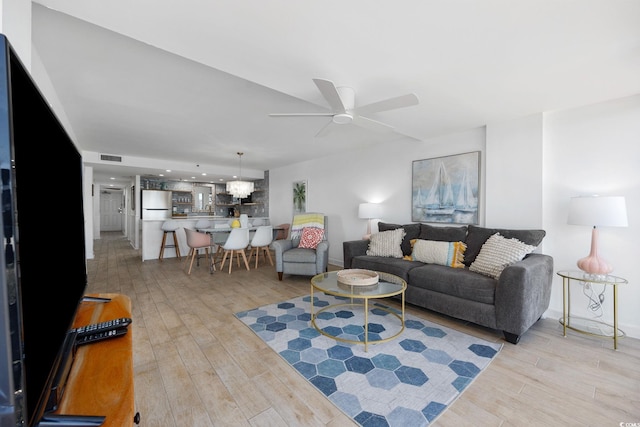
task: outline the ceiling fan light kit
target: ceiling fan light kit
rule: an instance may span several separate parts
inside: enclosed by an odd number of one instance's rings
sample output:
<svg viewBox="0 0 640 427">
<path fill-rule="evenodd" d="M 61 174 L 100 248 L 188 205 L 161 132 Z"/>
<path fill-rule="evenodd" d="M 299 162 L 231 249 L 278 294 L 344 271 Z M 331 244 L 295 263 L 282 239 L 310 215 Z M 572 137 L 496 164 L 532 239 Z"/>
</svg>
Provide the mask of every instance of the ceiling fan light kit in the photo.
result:
<svg viewBox="0 0 640 427">
<path fill-rule="evenodd" d="M 341 113 L 339 114 L 335 114 L 332 119 L 333 122 L 337 124 L 348 124 L 352 122 L 353 121 L 353 117 L 351 114 L 347 113 Z"/>
<path fill-rule="evenodd" d="M 420 102 L 415 94 L 408 94 L 379 101 L 359 107 L 355 107 L 355 91 L 353 88 L 344 86 L 336 87 L 332 81 L 321 79 L 312 79 L 329 105 L 332 111 L 331 113 L 322 112 L 314 113 L 276 113 L 270 114 L 271 117 L 296 116 L 331 116 L 332 120 L 319 131 L 315 136 L 320 136 L 324 134 L 331 124 L 343 125 L 348 124 L 354 124 L 361 127 L 380 132 L 395 130 L 392 126 L 371 119 L 363 116 L 361 114 L 375 113 L 417 105 Z"/>
</svg>

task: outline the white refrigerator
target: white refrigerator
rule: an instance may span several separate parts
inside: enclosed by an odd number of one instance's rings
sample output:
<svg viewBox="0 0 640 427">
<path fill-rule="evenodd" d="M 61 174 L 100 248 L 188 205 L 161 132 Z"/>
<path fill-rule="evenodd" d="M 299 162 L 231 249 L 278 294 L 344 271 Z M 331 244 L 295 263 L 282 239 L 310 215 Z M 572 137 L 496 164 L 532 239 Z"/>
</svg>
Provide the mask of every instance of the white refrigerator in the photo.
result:
<svg viewBox="0 0 640 427">
<path fill-rule="evenodd" d="M 142 197 L 141 210 L 142 219 L 163 219 L 170 218 L 172 214 L 172 191 L 152 190 L 142 190 Z"/>
</svg>

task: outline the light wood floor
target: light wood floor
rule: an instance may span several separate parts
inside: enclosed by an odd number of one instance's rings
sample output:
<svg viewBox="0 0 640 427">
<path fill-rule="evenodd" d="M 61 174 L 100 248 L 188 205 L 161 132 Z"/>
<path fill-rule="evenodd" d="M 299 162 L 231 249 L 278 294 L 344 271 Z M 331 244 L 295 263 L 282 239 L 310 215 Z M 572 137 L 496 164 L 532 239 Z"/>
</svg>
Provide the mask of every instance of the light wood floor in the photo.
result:
<svg viewBox="0 0 640 427">
<path fill-rule="evenodd" d="M 89 292 L 112 292 L 127 294 L 132 299 L 136 406 L 141 415 L 141 426 L 180 427 L 210 426 L 348 426 L 354 423 L 234 317 L 234 313 L 309 293 L 309 277 L 286 276 L 278 282 L 275 268 L 262 261 L 257 269 L 234 268 L 231 274 L 218 271 L 211 275 L 204 264 L 194 268 L 189 277 L 178 259 L 143 261 L 120 233 L 103 233 L 101 239 L 95 241 L 95 259 L 88 261 Z M 504 347 L 496 359 L 437 421 L 440 426 L 617 426 L 621 423 L 640 423 L 640 340 L 628 338 L 620 339 L 618 351 L 612 350 L 612 341 L 573 333 L 564 338 L 557 319 L 543 319 L 531 328 L 516 346 L 505 342 L 500 333 L 409 306 L 407 312 L 488 340 L 504 343 Z"/>
</svg>

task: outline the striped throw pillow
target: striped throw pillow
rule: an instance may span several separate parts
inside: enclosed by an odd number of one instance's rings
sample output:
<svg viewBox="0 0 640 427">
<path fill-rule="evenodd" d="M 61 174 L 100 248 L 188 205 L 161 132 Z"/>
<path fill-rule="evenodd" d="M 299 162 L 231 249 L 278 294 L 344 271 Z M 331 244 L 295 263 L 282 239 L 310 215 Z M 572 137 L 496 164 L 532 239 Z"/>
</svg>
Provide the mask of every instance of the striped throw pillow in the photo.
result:
<svg viewBox="0 0 640 427">
<path fill-rule="evenodd" d="M 462 242 L 449 242 L 425 240 L 418 239 L 413 246 L 412 259 L 418 261 L 430 264 L 434 264 L 448 266 L 454 268 L 462 268 L 466 267 L 463 263 L 466 244 Z"/>
</svg>

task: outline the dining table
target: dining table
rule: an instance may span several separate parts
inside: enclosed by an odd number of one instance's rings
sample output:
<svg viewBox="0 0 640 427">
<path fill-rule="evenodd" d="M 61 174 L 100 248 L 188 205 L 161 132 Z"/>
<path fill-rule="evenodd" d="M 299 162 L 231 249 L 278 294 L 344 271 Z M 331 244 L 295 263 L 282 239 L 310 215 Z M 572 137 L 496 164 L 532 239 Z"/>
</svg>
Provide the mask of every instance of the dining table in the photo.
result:
<svg viewBox="0 0 640 427">
<path fill-rule="evenodd" d="M 197 228 L 197 231 L 202 232 L 209 234 L 211 239 L 210 252 L 210 256 L 212 257 L 210 265 L 210 272 L 212 275 L 214 271 L 215 261 L 215 255 L 216 253 L 215 246 L 224 244 L 221 240 L 217 240 L 216 237 L 218 237 L 223 233 L 228 235 L 234 229 L 230 226 L 226 227 L 210 228 Z M 284 227 L 277 226 L 273 226 L 273 240 L 276 240 L 277 235 L 279 231 L 285 230 Z M 259 226 L 252 226 L 248 227 L 250 234 L 250 240 Z M 197 260 L 197 265 L 199 265 L 199 260 Z"/>
</svg>

